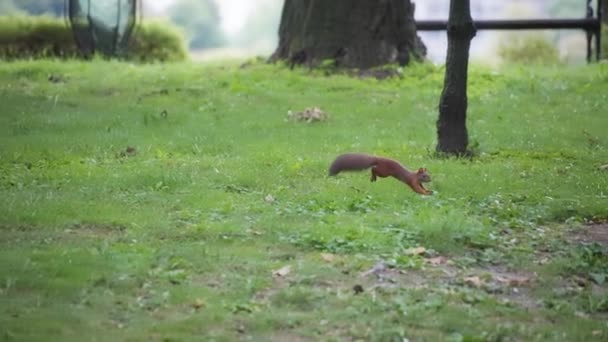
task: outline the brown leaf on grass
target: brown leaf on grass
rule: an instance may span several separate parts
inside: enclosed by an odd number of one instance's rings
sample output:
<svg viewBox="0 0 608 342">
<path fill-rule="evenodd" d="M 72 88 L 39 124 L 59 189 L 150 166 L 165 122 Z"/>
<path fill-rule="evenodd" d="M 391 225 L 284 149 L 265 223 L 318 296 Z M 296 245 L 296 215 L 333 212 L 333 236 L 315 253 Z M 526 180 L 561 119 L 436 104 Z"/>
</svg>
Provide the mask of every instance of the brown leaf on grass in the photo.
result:
<svg viewBox="0 0 608 342">
<path fill-rule="evenodd" d="M 288 265 L 277 270 L 273 271 L 273 276 L 278 277 L 283 277 L 290 273 L 291 271 L 291 267 L 292 266 Z"/>
<path fill-rule="evenodd" d="M 426 259 L 426 262 L 434 266 L 443 265 L 441 264 L 446 264 L 448 260 L 446 257 L 440 256 L 435 257 Z"/>
<path fill-rule="evenodd" d="M 406 250 L 405 249 L 405 254 L 408 255 L 420 255 L 426 252 L 426 248 L 419 246 L 420 247 L 410 248 Z"/>
<path fill-rule="evenodd" d="M 508 286 L 519 287 L 524 286 L 530 283 L 531 279 L 530 277 L 521 276 L 515 275 L 507 275 L 505 276 L 496 276 L 495 279 L 497 282 L 508 285 Z"/>
<path fill-rule="evenodd" d="M 321 258 L 325 261 L 328 262 L 333 262 L 335 259 L 335 255 L 330 253 L 320 253 Z"/>
<path fill-rule="evenodd" d="M 263 234 L 262 232 L 252 229 L 247 229 L 246 231 L 247 233 L 252 235 L 259 236 Z"/>
<path fill-rule="evenodd" d="M 469 277 L 465 277 L 464 280 L 465 284 L 479 288 L 480 287 L 483 285 L 483 281 L 482 280 L 479 276 L 473 276 Z"/>
</svg>

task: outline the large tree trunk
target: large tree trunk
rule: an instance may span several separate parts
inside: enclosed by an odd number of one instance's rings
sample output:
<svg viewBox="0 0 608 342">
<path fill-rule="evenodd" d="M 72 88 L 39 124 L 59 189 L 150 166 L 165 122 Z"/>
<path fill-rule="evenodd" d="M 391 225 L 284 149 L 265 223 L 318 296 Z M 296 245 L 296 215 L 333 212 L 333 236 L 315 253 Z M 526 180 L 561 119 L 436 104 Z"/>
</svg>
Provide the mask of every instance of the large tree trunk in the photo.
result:
<svg viewBox="0 0 608 342">
<path fill-rule="evenodd" d="M 414 15 L 414 5 L 408 0 L 285 0 L 279 31 L 279 44 L 270 60 L 286 59 L 292 64 L 303 64 L 314 66 L 326 60 L 333 60 L 336 66 L 365 69 L 376 66 L 391 63 L 408 64 L 411 55 L 421 59 L 426 53 L 426 49 L 416 34 Z"/>
<path fill-rule="evenodd" d="M 468 135 L 466 125 L 467 97 L 467 83 L 468 65 L 470 42 L 477 32 L 470 14 L 470 0 L 450 0 L 450 6 L 447 34 L 448 38 L 448 45 L 444 85 L 439 104 L 439 117 L 437 123 L 438 144 L 436 148 L 438 152 L 442 152 L 454 155 L 462 155 L 467 153 L 468 141 Z"/>
</svg>

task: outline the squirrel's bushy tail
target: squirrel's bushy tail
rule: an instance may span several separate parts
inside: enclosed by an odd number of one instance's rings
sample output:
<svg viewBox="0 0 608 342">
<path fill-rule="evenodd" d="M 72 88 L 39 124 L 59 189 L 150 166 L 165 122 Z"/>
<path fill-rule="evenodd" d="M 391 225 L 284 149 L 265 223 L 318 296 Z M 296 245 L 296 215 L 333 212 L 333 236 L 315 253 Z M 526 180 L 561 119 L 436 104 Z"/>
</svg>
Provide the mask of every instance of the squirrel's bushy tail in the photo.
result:
<svg viewBox="0 0 608 342">
<path fill-rule="evenodd" d="M 347 153 L 339 156 L 334 160 L 330 166 L 329 171 L 329 176 L 333 176 L 343 171 L 356 171 L 363 170 L 369 168 L 377 163 L 377 158 L 373 156 L 359 153 Z"/>
</svg>

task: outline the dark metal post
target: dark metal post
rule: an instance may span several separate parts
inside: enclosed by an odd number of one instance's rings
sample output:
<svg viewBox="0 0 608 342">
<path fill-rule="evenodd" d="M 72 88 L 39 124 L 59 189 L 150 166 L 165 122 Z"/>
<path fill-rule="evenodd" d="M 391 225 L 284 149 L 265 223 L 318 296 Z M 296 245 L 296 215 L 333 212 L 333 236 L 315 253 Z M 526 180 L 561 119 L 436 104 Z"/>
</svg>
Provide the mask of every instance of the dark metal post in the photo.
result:
<svg viewBox="0 0 608 342">
<path fill-rule="evenodd" d="M 606 13 L 602 13 L 603 11 L 602 0 L 597 0 L 597 6 L 596 10 L 597 15 L 597 19 L 599 23 L 599 26 L 596 33 L 595 39 L 596 61 L 599 62 L 601 58 L 601 38 L 603 25 L 602 21 L 603 15 Z"/>
<path fill-rule="evenodd" d="M 120 19 L 121 21 L 122 1 L 118 0 L 117 5 L 117 18 L 116 25 L 113 31 L 114 35 L 114 40 L 112 48 L 113 50 L 112 54 L 116 55 L 118 48 L 119 33 Z"/>
<path fill-rule="evenodd" d="M 591 43 L 593 35 L 593 31 L 589 30 L 591 29 L 586 29 L 585 32 L 586 32 L 587 46 L 587 62 L 590 63 L 591 59 L 592 52 Z M 593 9 L 591 5 L 591 0 L 587 0 L 586 11 L 586 18 L 589 18 L 588 19 L 593 17 Z"/>
<path fill-rule="evenodd" d="M 90 37 L 93 37 L 94 35 L 93 28 L 91 24 L 92 21 L 91 16 L 91 0 L 88 0 L 87 16 L 88 28 Z M 90 52 L 91 56 L 95 54 L 96 46 L 97 45 L 93 42 L 91 45 L 91 50 Z"/>
</svg>

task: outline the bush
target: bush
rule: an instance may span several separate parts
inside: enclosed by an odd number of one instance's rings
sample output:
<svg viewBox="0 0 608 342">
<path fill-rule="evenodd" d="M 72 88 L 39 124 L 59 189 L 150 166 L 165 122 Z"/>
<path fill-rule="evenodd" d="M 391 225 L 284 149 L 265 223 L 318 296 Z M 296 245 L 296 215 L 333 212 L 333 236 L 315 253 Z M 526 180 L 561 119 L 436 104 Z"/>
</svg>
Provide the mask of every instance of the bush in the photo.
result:
<svg viewBox="0 0 608 342">
<path fill-rule="evenodd" d="M 506 39 L 501 40 L 498 47 L 498 54 L 503 62 L 510 63 L 543 64 L 556 64 L 560 62 L 559 56 L 559 52 L 556 46 L 543 36 L 538 34 L 508 34 Z"/>
<path fill-rule="evenodd" d="M 83 58 L 76 45 L 72 32 L 68 25 L 61 19 L 44 16 L 6 16 L 0 18 L 0 59 L 7 59 L 66 58 Z M 132 37 L 129 51 L 125 57 L 129 60 L 145 62 L 160 61 L 181 61 L 187 58 L 187 51 L 183 37 L 179 30 L 168 23 L 154 22 L 145 22 L 136 29 Z"/>
<path fill-rule="evenodd" d="M 180 29 L 170 23 L 157 21 L 149 21 L 137 27 L 131 39 L 129 51 L 127 54 L 127 59 L 143 62 L 164 61 L 162 62 L 182 61 L 188 58 L 188 52 L 185 40 L 183 34 Z"/>
<path fill-rule="evenodd" d="M 6 59 L 56 57 L 64 58 L 78 56 L 78 51 L 72 33 L 66 26 L 64 22 L 58 19 L 45 16 L 36 17 L 20 16 L 14 17 L 0 17 L 0 57 Z"/>
</svg>

